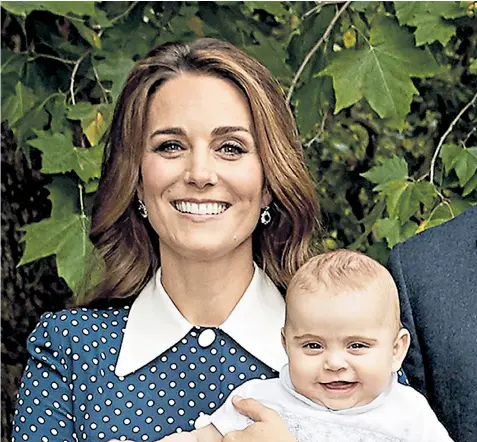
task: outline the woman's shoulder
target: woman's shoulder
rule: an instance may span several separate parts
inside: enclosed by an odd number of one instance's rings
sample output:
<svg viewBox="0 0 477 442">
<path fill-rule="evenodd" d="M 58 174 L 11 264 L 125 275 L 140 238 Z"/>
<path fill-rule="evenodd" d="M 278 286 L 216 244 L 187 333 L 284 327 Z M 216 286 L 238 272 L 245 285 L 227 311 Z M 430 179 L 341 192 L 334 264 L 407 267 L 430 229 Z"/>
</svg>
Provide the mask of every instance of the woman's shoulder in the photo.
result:
<svg viewBox="0 0 477 442">
<path fill-rule="evenodd" d="M 41 345 L 41 343 L 49 343 L 47 346 L 56 341 L 67 340 L 73 344 L 77 344 L 96 340 L 104 342 L 107 335 L 114 337 L 119 337 L 122 333 L 129 314 L 129 306 L 118 308 L 114 307 L 102 308 L 89 308 L 85 307 L 71 308 L 55 312 L 47 312 L 42 315 L 36 327 L 30 335 L 28 339 L 28 345 Z"/>
<path fill-rule="evenodd" d="M 120 308 L 113 307 L 101 308 L 95 308 L 81 307 L 64 309 L 56 312 L 47 312 L 41 315 L 39 322 L 39 325 L 46 326 L 53 324 L 60 325 L 65 328 L 74 328 L 82 325 L 97 324 L 104 324 L 108 325 L 126 321 L 130 310 L 129 306 L 125 306 Z"/>
</svg>

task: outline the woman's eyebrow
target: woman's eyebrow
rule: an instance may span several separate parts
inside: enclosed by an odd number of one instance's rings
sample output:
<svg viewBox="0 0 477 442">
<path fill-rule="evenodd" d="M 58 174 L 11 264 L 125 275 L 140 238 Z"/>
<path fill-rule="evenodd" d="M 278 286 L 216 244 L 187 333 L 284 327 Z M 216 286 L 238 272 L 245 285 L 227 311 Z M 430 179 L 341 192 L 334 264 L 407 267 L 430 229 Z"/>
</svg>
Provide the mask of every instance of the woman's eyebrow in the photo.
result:
<svg viewBox="0 0 477 442">
<path fill-rule="evenodd" d="M 170 128 L 158 129 L 153 132 L 150 136 L 150 138 L 152 138 L 158 135 L 180 135 L 182 136 L 186 134 L 184 130 L 182 128 L 176 127 L 172 127 Z"/>
<path fill-rule="evenodd" d="M 223 126 L 215 128 L 212 132 L 212 135 L 217 136 L 221 136 L 226 135 L 230 133 L 237 132 L 245 132 L 250 134 L 249 129 L 241 126 Z M 178 127 L 169 127 L 171 128 L 158 129 L 153 132 L 150 136 L 150 138 L 160 135 L 174 135 L 185 136 L 186 132 L 182 128 Z"/>
<path fill-rule="evenodd" d="M 246 128 L 241 126 L 224 126 L 216 128 L 212 131 L 212 135 L 219 136 L 226 135 L 233 132 L 245 132 L 250 133 L 249 129 Z"/>
</svg>

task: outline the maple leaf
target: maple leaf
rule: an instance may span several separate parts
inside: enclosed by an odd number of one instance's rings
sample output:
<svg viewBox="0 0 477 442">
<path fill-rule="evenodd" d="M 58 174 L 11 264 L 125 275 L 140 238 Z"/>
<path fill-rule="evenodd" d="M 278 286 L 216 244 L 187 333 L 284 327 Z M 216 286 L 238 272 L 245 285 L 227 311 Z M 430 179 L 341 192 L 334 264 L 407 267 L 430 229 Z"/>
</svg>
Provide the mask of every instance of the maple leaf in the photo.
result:
<svg viewBox="0 0 477 442">
<path fill-rule="evenodd" d="M 401 180 L 406 180 L 408 177 L 408 166 L 405 160 L 394 155 L 393 157 L 384 161 L 379 165 L 372 168 L 367 172 L 360 174 L 364 177 L 370 181 L 377 184 L 382 184 L 386 183 L 390 181 Z"/>
<path fill-rule="evenodd" d="M 346 49 L 338 52 L 328 67 L 317 75 L 328 75 L 332 77 L 336 100 L 335 114 L 344 108 L 353 105 L 364 97 L 380 117 L 386 119 L 390 126 L 402 129 L 405 117 L 409 111 L 413 96 L 418 93 L 410 77 L 426 77 L 436 73 L 439 67 L 429 51 L 415 48 L 413 42 L 413 35 L 404 29 L 400 28 L 392 19 L 385 17 L 373 21 L 368 47 L 360 49 Z"/>
<path fill-rule="evenodd" d="M 87 216 L 79 212 L 79 192 L 78 185 L 72 177 L 62 176 L 55 176 L 47 188 L 50 193 L 48 197 L 52 204 L 51 217 L 38 222 L 24 226 L 21 230 L 25 233 L 21 240 L 25 245 L 24 253 L 18 266 L 52 255 L 56 255 L 56 263 L 59 276 L 63 278 L 71 289 L 76 293 L 82 286 L 85 274 L 91 270 L 89 264 L 95 257 L 93 253 L 93 246 L 89 239 L 90 220 Z M 96 260 L 98 267 L 97 272 L 101 271 L 101 263 Z M 89 277 L 97 277 L 93 273 Z"/>
<path fill-rule="evenodd" d="M 45 173 L 52 174 L 74 171 L 85 183 L 95 178 L 99 178 L 102 156 L 103 146 L 99 145 L 91 148 L 80 148 L 74 147 L 70 138 L 61 133 L 50 133 L 43 131 L 36 131 L 37 138 L 27 141 L 30 145 L 38 149 L 42 152 L 42 166 L 41 171 Z"/>
<path fill-rule="evenodd" d="M 444 20 L 465 16 L 467 7 L 456 2 L 437 2 L 433 1 L 423 2 L 409 2 L 395 2 L 396 15 L 401 25 L 405 24 L 411 26 L 416 27 L 415 36 L 417 46 L 438 41 L 445 46 L 451 38 L 456 32 L 456 27 L 451 21 Z"/>
</svg>

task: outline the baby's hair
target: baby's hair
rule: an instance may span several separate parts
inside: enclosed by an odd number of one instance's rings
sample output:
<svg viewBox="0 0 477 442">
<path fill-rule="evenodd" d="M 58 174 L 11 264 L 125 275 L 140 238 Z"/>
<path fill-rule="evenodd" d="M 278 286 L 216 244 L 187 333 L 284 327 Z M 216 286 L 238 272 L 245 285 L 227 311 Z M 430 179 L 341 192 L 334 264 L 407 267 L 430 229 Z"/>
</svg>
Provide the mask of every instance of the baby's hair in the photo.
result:
<svg viewBox="0 0 477 442">
<path fill-rule="evenodd" d="M 400 313 L 397 287 L 389 271 L 381 263 L 360 252 L 340 249 L 315 256 L 306 262 L 293 277 L 287 291 L 287 299 L 293 291 L 319 292 L 326 289 L 327 294 L 334 294 L 338 295 L 347 292 L 353 292 L 374 290 L 389 298 L 395 306 L 394 317 L 395 322 L 400 328 Z"/>
</svg>

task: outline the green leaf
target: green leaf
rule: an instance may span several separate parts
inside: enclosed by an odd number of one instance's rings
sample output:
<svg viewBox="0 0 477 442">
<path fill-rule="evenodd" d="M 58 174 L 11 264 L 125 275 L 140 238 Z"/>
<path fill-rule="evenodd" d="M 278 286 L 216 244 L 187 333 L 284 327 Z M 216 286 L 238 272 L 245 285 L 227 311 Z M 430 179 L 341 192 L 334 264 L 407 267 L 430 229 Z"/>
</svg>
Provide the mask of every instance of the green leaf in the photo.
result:
<svg viewBox="0 0 477 442">
<path fill-rule="evenodd" d="M 375 166 L 367 172 L 360 174 L 364 177 L 370 181 L 377 184 L 383 184 L 392 181 L 403 181 L 407 180 L 408 176 L 408 166 L 405 160 L 393 154 L 393 157 L 384 161 L 381 165 Z"/>
<path fill-rule="evenodd" d="M 97 70 L 100 80 L 107 80 L 112 82 L 111 94 L 114 100 L 116 100 L 120 93 L 128 75 L 134 66 L 134 61 L 120 52 L 119 54 L 110 54 L 105 60 L 92 60 Z"/>
<path fill-rule="evenodd" d="M 14 73 L 18 76 L 22 71 L 24 65 L 27 61 L 27 54 L 20 54 L 7 49 L 1 49 L 1 67 L 0 72 L 2 76 L 10 73 Z M 3 77 L 2 80 L 3 83 Z"/>
<path fill-rule="evenodd" d="M 248 46 L 245 48 L 246 52 L 256 58 L 269 69 L 274 76 L 283 79 L 291 76 L 291 72 L 290 68 L 286 62 L 287 54 L 285 48 L 282 43 L 275 39 L 264 35 L 263 33 L 258 30 L 254 32 L 255 37 L 259 43 L 258 45 Z"/>
<path fill-rule="evenodd" d="M 417 224 L 411 221 L 408 221 L 402 225 L 399 219 L 393 218 L 385 218 L 377 221 L 376 224 L 376 232 L 379 240 L 385 238 L 388 244 L 388 247 L 391 248 L 398 243 L 404 241 L 412 236 L 416 233 L 418 227 Z"/>
<path fill-rule="evenodd" d="M 459 184 L 463 186 L 473 177 L 477 170 L 477 147 L 470 148 L 463 148 L 460 153 L 456 159 L 454 167 L 457 175 L 459 179 Z"/>
<path fill-rule="evenodd" d="M 390 18 L 381 18 L 372 23 L 370 42 L 368 47 L 363 49 L 348 49 L 338 52 L 327 68 L 317 75 L 329 75 L 333 78 L 333 82 L 336 98 L 335 114 L 341 110 L 356 103 L 364 97 L 380 117 L 387 119 L 387 123 L 392 127 L 403 128 L 405 115 L 409 112 L 414 93 L 418 93 L 410 77 L 427 77 L 437 72 L 438 66 L 430 53 L 414 47 L 412 34 L 401 28 Z"/>
<path fill-rule="evenodd" d="M 434 185 L 428 182 L 400 181 L 393 181 L 376 186 L 386 197 L 386 206 L 389 216 L 393 218 L 398 218 L 403 225 L 406 222 L 419 211 L 421 203 L 428 208 L 431 206 L 436 196 Z"/>
<path fill-rule="evenodd" d="M 109 126 L 111 115 L 111 105 L 93 105 L 88 102 L 80 102 L 75 105 L 70 107 L 67 114 L 68 118 L 74 120 L 80 120 L 83 131 L 92 146 L 94 146 L 98 144 L 105 133 Z"/>
<path fill-rule="evenodd" d="M 376 221 L 376 231 L 379 239 L 385 238 L 388 244 L 388 247 L 391 248 L 395 245 L 400 242 L 400 224 L 398 219 L 392 218 L 386 218 Z"/>
<path fill-rule="evenodd" d="M 319 125 L 324 117 L 326 111 L 330 106 L 332 99 L 332 85 L 330 79 L 326 77 L 312 78 L 304 84 L 294 93 L 295 115 L 300 134 L 304 138 L 311 134 L 315 127 Z"/>
<path fill-rule="evenodd" d="M 33 10 L 44 10 L 49 11 L 57 15 L 67 16 L 70 13 L 80 16 L 86 15 L 87 16 L 93 16 L 95 13 L 95 2 L 91 1 L 64 2 L 56 1 L 44 1 L 40 2 L 26 1 L 3 1 L 1 6 L 11 13 L 25 17 Z"/>
<path fill-rule="evenodd" d="M 460 186 L 465 186 L 470 179 L 474 176 L 477 170 L 477 147 L 464 148 L 453 144 L 447 144 L 442 146 L 440 156 L 444 165 L 447 174 L 452 169 L 454 169 L 458 177 Z"/>
<path fill-rule="evenodd" d="M 246 1 L 244 3 L 246 7 L 252 11 L 259 9 L 263 10 L 274 16 L 281 17 L 288 15 L 288 11 L 284 7 L 283 2 L 273 1 Z"/>
<path fill-rule="evenodd" d="M 11 95 L 6 99 L 2 99 L 1 112 L 2 110 L 2 121 L 7 120 L 10 127 L 11 127 L 35 105 L 36 97 L 33 90 L 25 86 L 21 82 L 17 82 L 15 90 L 15 95 Z"/>
<path fill-rule="evenodd" d="M 439 156 L 442 160 L 444 167 L 446 173 L 453 169 L 458 156 L 462 149 L 460 146 L 453 144 L 444 144 L 441 149 Z"/>
<path fill-rule="evenodd" d="M 75 179 L 64 176 L 55 176 L 52 181 L 52 183 L 46 186 L 49 192 L 48 198 L 51 202 L 52 206 L 51 214 L 51 218 L 59 220 L 66 218 L 71 214 L 78 212 L 78 200 L 79 196 L 78 189 L 78 184 Z"/>
<path fill-rule="evenodd" d="M 59 276 L 63 277 L 67 284 L 73 291 L 77 291 L 83 279 L 86 260 L 90 255 L 92 250 L 92 245 L 88 239 L 89 225 L 89 219 L 85 216 L 71 213 L 67 216 L 63 216 L 62 219 L 50 218 L 37 223 L 31 224 L 21 228 L 26 233 L 22 239 L 26 244 L 25 250 L 21 260 L 19 266 L 56 253 L 56 261 Z"/>
<path fill-rule="evenodd" d="M 74 25 L 82 37 L 93 47 L 98 48 L 96 49 L 101 49 L 101 41 L 99 35 L 93 30 L 84 24 L 80 22 L 74 21 Z"/>
<path fill-rule="evenodd" d="M 477 58 L 475 59 L 473 59 L 469 66 L 469 72 L 472 74 L 477 74 Z"/>
<path fill-rule="evenodd" d="M 394 2 L 396 14 L 401 25 L 416 26 L 415 37 L 417 46 L 438 41 L 445 46 L 456 32 L 456 26 L 450 22 L 443 19 L 448 19 L 460 17 L 466 15 L 466 6 L 458 4 L 460 2 L 451 2 L 447 1 L 443 2 L 427 1 L 422 2 L 412 1 Z"/>
<path fill-rule="evenodd" d="M 65 173 L 71 171 L 75 171 L 78 176 L 85 182 L 100 176 L 100 168 L 103 150 L 103 146 L 95 146 L 91 148 L 80 148 L 74 147 L 70 138 L 63 134 L 59 133 L 52 133 L 37 131 L 37 138 L 29 141 L 28 143 L 42 152 L 42 166 L 41 171 L 50 174 Z"/>
<path fill-rule="evenodd" d="M 465 185 L 462 194 L 463 197 L 465 197 L 472 193 L 477 187 L 477 174 L 476 174 L 468 181 Z"/>
</svg>

